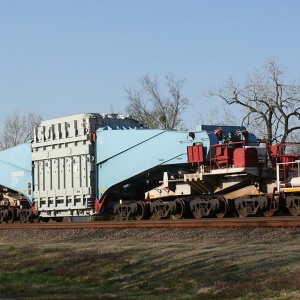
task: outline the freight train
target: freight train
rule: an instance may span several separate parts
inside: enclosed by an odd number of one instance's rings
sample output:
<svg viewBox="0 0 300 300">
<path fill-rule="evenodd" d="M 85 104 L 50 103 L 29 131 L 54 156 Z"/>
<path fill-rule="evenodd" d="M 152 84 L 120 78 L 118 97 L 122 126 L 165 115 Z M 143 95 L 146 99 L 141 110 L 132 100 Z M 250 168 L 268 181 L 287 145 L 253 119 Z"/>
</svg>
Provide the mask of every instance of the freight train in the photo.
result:
<svg viewBox="0 0 300 300">
<path fill-rule="evenodd" d="M 224 126 L 200 125 L 193 131 L 186 131 L 151 129 L 128 116 L 113 114 L 85 113 L 43 121 L 34 128 L 32 141 L 0 152 L 0 222 L 34 222 L 54 220 L 61 222 L 65 216 L 73 221 L 90 220 L 96 216 L 104 220 L 114 218 L 121 220 L 133 218 L 137 220 L 169 218 L 174 219 L 212 217 L 222 218 L 228 216 L 244 217 L 258 215 L 269 217 L 278 212 L 288 213 L 293 216 L 300 216 L 300 191 L 299 156 L 288 149 L 297 147 L 293 144 L 279 144 L 271 146 L 262 143 L 243 126 Z"/>
</svg>

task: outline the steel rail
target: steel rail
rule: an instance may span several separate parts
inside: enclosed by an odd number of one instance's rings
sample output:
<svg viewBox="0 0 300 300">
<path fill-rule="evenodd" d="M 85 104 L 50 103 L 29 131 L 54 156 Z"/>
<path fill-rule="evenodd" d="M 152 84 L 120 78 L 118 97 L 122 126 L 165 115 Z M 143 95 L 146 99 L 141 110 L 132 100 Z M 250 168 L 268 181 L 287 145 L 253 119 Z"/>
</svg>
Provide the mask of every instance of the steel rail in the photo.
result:
<svg viewBox="0 0 300 300">
<path fill-rule="evenodd" d="M 152 221 L 101 221 L 79 222 L 63 222 L 59 223 L 55 222 L 43 223 L 16 223 L 8 224 L 4 223 L 0 224 L 0 230 L 3 229 L 76 229 L 80 228 L 84 229 L 89 228 L 173 228 L 183 228 L 216 227 L 300 227 L 300 217 L 286 217 L 275 217 L 267 218 L 251 217 L 243 219 L 237 218 L 213 219 L 209 218 L 203 219 L 166 220 Z"/>
</svg>

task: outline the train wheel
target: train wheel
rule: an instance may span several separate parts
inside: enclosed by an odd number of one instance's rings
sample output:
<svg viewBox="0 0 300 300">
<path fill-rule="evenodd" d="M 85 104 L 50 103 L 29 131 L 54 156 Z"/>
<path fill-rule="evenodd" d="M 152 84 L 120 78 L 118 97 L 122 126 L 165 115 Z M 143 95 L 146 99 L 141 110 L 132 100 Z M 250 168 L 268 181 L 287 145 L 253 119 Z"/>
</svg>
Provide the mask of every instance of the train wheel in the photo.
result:
<svg viewBox="0 0 300 300">
<path fill-rule="evenodd" d="M 160 212 L 159 209 L 155 209 L 157 208 L 156 206 L 153 212 L 153 216 L 155 220 L 160 220 L 162 217 Z M 158 204 L 158 205 L 164 201 L 160 200 L 157 200 L 154 202 Z"/>
<path fill-rule="evenodd" d="M 126 216 L 125 218 L 121 212 L 118 212 L 116 216 L 117 216 L 118 221 L 122 221 L 126 220 Z"/>
<path fill-rule="evenodd" d="M 264 216 L 268 217 L 272 217 L 275 213 L 277 211 L 273 210 L 271 211 L 266 211 L 264 212 Z"/>
<path fill-rule="evenodd" d="M 238 210 L 239 216 L 241 218 L 245 218 L 249 215 L 248 214 L 245 210 L 241 209 L 242 210 Z"/>
<path fill-rule="evenodd" d="M 26 212 L 21 212 L 19 216 L 19 219 L 20 223 L 26 223 L 28 218 L 27 219 L 27 215 Z"/>
<path fill-rule="evenodd" d="M 193 216 L 197 219 L 201 219 L 203 216 L 200 212 L 196 211 L 193 211 Z"/>
<path fill-rule="evenodd" d="M 267 197 L 267 206 L 266 208 L 267 210 L 263 212 L 263 215 L 266 217 L 272 217 L 272 216 L 277 214 L 279 209 L 279 196 L 274 196 L 272 197 Z"/>
<path fill-rule="evenodd" d="M 299 196 L 288 196 L 286 200 L 288 204 L 287 206 L 291 215 L 294 216 L 299 216 L 300 214 L 300 201 Z"/>
<path fill-rule="evenodd" d="M 245 218 L 249 215 L 249 211 L 251 214 L 251 206 L 250 209 L 247 205 L 247 204 L 249 205 L 248 201 L 250 201 L 250 205 L 252 203 L 249 197 L 240 197 L 235 199 L 235 206 L 240 218 Z"/>
<path fill-rule="evenodd" d="M 118 208 L 115 212 L 116 219 L 119 221 L 123 221 L 127 219 L 128 215 L 128 212 L 126 207 L 118 207 Z"/>
<path fill-rule="evenodd" d="M 9 224 L 14 223 L 15 219 L 14 212 L 10 207 L 7 211 L 7 215 L 6 222 Z"/>
<path fill-rule="evenodd" d="M 26 223 L 29 222 L 30 222 L 30 214 L 27 214 L 26 217 Z"/>
<path fill-rule="evenodd" d="M 173 219 L 177 220 L 180 219 L 184 218 L 185 212 L 185 201 L 184 203 L 183 199 L 177 199 L 175 200 L 176 206 L 176 213 L 173 215 Z"/>
<path fill-rule="evenodd" d="M 155 220 L 160 220 L 161 219 L 161 215 L 160 217 L 159 212 L 155 212 L 154 211 L 153 216 Z"/>
<path fill-rule="evenodd" d="M 4 217 L 2 209 L 0 207 L 0 223 L 2 223 L 4 219 Z"/>
<path fill-rule="evenodd" d="M 228 203 L 226 199 L 221 197 L 219 199 L 218 197 L 219 204 L 218 213 L 216 213 L 216 217 L 218 218 L 222 218 L 226 215 L 228 206 Z"/>
<path fill-rule="evenodd" d="M 136 203 L 137 207 L 137 212 L 135 216 L 135 219 L 138 220 L 142 220 L 147 218 L 148 217 L 148 213 L 147 208 L 144 202 L 143 201 L 139 201 Z"/>
<path fill-rule="evenodd" d="M 40 221 L 40 220 L 39 216 L 32 216 L 34 217 L 30 220 L 34 223 L 39 223 Z"/>
<path fill-rule="evenodd" d="M 201 208 L 200 210 L 201 203 L 205 202 L 205 200 L 200 198 L 195 199 L 195 205 L 193 211 L 192 209 L 193 216 L 197 219 L 199 219 L 203 217 L 203 214 L 201 212 Z"/>
<path fill-rule="evenodd" d="M 289 211 L 292 216 L 299 216 L 300 214 L 298 210 L 296 208 L 292 207 L 288 209 L 290 210 Z"/>
</svg>

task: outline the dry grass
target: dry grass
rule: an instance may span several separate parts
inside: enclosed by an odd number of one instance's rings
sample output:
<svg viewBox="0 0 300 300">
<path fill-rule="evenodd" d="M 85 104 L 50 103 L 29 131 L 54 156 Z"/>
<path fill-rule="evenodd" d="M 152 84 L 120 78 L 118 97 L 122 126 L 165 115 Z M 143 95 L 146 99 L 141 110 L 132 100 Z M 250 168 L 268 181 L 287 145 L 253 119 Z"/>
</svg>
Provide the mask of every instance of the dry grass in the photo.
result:
<svg viewBox="0 0 300 300">
<path fill-rule="evenodd" d="M 245 230 L 241 233 L 229 232 L 223 229 L 213 229 L 206 236 L 187 230 L 177 230 L 175 235 L 165 230 L 159 229 L 148 232 L 131 234 L 122 229 L 104 233 L 100 231 L 89 234 L 81 233 L 46 238 L 42 233 L 29 239 L 19 238 L 12 242 L 11 237 L 7 238 L 4 234 L 0 235 L 0 281 L 0 294 L 16 299 L 184 299 L 283 299 L 300 299 L 300 279 L 298 275 L 300 268 L 300 236 L 298 231 L 280 231 L 279 233 L 267 231 L 265 236 L 263 229 L 258 233 L 254 230 Z"/>
</svg>

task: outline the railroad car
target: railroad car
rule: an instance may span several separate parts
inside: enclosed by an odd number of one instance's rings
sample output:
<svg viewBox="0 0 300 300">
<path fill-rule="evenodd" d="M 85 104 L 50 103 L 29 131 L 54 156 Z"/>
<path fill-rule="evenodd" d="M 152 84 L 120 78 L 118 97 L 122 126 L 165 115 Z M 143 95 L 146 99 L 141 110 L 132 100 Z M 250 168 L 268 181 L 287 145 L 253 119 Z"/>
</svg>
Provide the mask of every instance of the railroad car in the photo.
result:
<svg viewBox="0 0 300 300">
<path fill-rule="evenodd" d="M 261 142 L 243 126 L 228 126 L 200 125 L 193 131 L 150 129 L 128 116 L 113 114 L 85 113 L 43 121 L 40 125 L 35 127 L 32 141 L 0 152 L 0 193 L 0 222 L 33 222 L 54 220 L 61 221 L 67 216 L 73 221 L 88 220 L 94 217 L 105 219 L 117 218 L 121 220 L 132 218 L 139 220 L 150 218 L 158 219 L 165 218 L 179 219 L 183 218 L 222 217 L 230 216 L 243 217 L 258 215 L 269 217 L 278 212 L 287 212 L 294 217 L 300 214 L 300 191 L 299 156 L 295 154 L 297 144 L 281 144 L 268 146 Z"/>
</svg>

